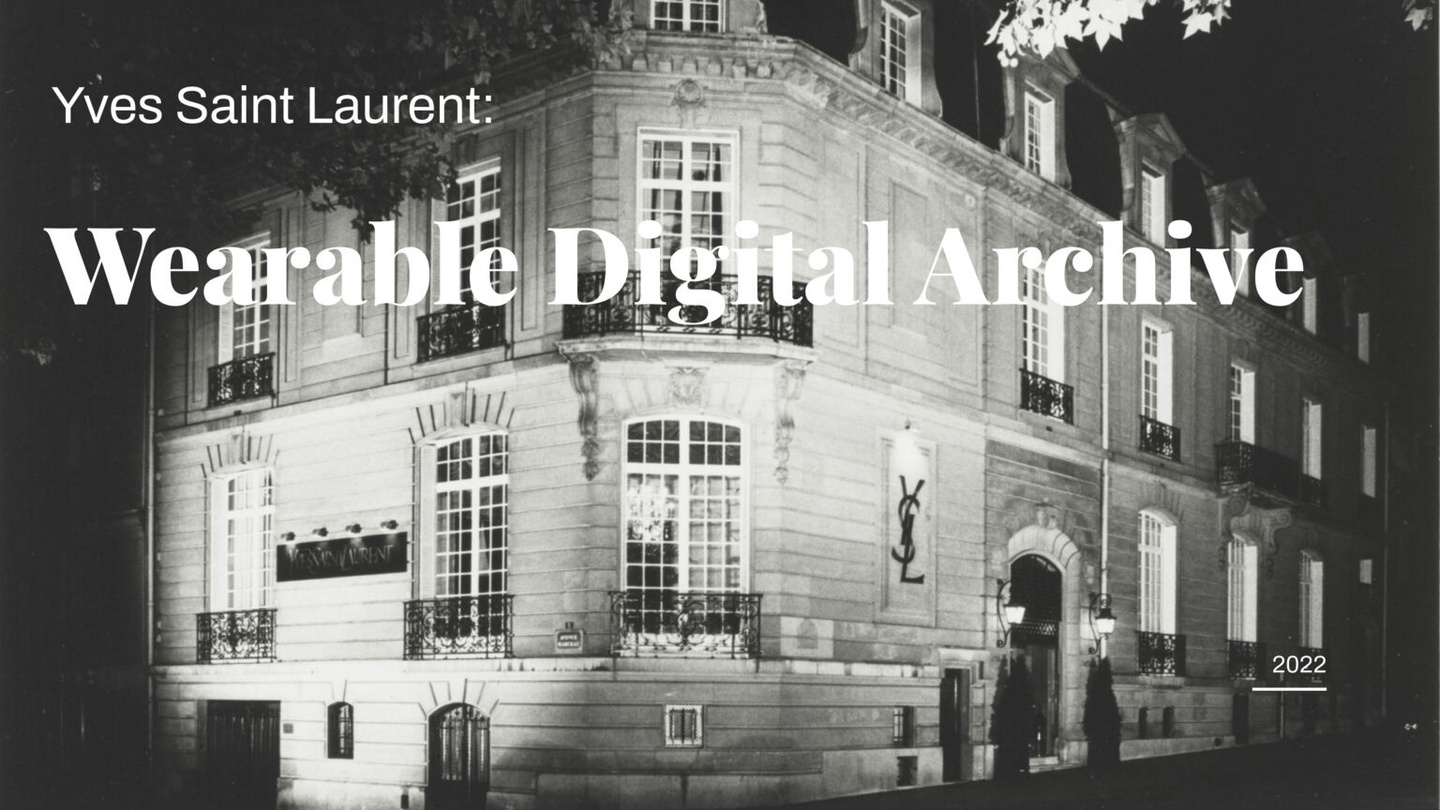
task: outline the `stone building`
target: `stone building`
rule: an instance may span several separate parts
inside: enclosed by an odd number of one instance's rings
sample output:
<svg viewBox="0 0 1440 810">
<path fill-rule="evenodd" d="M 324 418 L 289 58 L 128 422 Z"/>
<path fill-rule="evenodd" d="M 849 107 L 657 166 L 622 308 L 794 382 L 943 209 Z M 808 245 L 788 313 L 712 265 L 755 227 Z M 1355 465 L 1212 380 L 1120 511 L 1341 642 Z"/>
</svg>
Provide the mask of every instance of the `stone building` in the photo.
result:
<svg viewBox="0 0 1440 810">
<path fill-rule="evenodd" d="M 1261 249 L 1281 243 L 1252 184 L 1210 173 L 1162 114 L 1127 110 L 1087 83 L 1064 54 L 1003 69 L 977 47 L 942 77 L 937 42 L 974 42 L 978 30 L 933 0 L 862 3 L 849 49 L 822 51 L 750 0 L 639 3 L 630 54 L 576 75 L 536 75 L 455 146 L 459 180 L 447 198 L 401 211 L 398 242 L 437 255 L 437 221 L 461 220 L 465 253 L 503 245 L 520 259 L 508 305 L 318 306 L 309 291 L 325 271 L 291 270 L 287 306 L 198 306 L 162 313 L 157 361 L 154 722 L 159 790 L 179 803 L 225 794 L 262 807 L 734 807 L 989 777 L 994 757 L 987 735 L 998 664 L 1008 654 L 1029 658 L 1038 717 L 1031 769 L 1083 765 L 1082 710 L 1087 663 L 1106 653 L 1115 669 L 1125 758 L 1264 742 L 1373 722 L 1380 688 L 1365 672 L 1378 653 L 1384 391 L 1370 371 L 1367 302 L 1315 235 L 1286 239 L 1306 258 L 1301 303 L 1280 311 L 1242 291 L 1232 306 L 1217 304 L 1203 270 L 1169 266 L 1170 219 L 1193 224 L 1186 246 Z M 556 307 L 552 228 L 604 228 L 635 248 L 734 245 L 739 222 L 759 223 L 758 247 L 789 231 L 798 249 L 845 245 L 863 259 L 869 222 L 886 221 L 893 305 L 775 305 L 765 277 L 760 305 L 732 304 L 716 324 L 681 328 L 631 287 L 595 306 Z M 1176 272 L 1192 272 L 1195 306 L 1060 307 L 1025 272 L 1018 305 L 952 306 L 954 288 L 937 279 L 916 306 L 946 228 L 960 229 L 989 291 L 1000 288 L 996 248 L 1075 245 L 1099 255 L 1103 221 L 1122 221 L 1125 247 L 1155 250 L 1160 291 Z M 357 245 L 346 213 L 316 214 L 297 193 L 256 194 L 266 216 L 231 243 L 248 248 Z M 1273 655 L 1326 659 L 1318 697 L 1251 692 L 1273 678 Z M 1092 619 L 1105 603 L 1118 621 L 1106 639 Z M 597 263 L 580 275 L 582 296 L 599 291 Z M 647 218 L 663 225 L 654 242 L 633 236 Z M 728 261 L 715 288 L 737 292 Z M 364 243 L 365 273 L 373 281 L 375 244 Z M 857 259 L 860 290 L 875 266 Z M 1011 627 L 1004 606 L 1027 608 Z M 800 283 L 819 273 L 797 260 Z"/>
</svg>

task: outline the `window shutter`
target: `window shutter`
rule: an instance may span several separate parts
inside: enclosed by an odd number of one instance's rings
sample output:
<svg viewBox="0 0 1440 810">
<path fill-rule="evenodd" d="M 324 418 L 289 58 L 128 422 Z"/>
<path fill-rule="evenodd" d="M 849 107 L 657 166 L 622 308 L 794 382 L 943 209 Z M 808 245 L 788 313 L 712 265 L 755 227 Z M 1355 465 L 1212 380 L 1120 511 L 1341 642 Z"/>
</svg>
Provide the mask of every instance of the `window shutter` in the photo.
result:
<svg viewBox="0 0 1440 810">
<path fill-rule="evenodd" d="M 1161 533 L 1161 575 L 1160 594 L 1161 600 L 1160 611 L 1161 633 L 1174 634 L 1176 630 L 1177 568 L 1176 537 L 1177 531 L 1174 526 L 1165 526 Z"/>
<path fill-rule="evenodd" d="M 233 304 L 226 303 L 217 308 L 218 325 L 217 332 L 217 364 L 227 363 L 234 359 L 234 336 L 233 321 L 234 311 Z"/>
</svg>

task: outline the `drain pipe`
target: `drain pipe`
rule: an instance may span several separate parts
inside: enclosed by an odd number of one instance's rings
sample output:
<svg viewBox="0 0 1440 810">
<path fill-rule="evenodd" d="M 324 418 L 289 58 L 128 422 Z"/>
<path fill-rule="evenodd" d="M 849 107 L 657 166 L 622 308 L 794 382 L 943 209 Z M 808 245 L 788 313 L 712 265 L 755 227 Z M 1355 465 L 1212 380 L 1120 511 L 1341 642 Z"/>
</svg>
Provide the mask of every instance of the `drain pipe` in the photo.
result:
<svg viewBox="0 0 1440 810">
<path fill-rule="evenodd" d="M 1101 380 L 1102 390 L 1101 477 L 1100 578 L 1099 593 L 1109 593 L 1108 576 L 1110 488 L 1111 463 L 1110 434 L 1111 409 L 1110 404 L 1110 343 L 1108 306 L 1101 302 Z M 1102 636 L 1096 643 L 1101 659 L 1108 657 L 1108 636 Z"/>
<path fill-rule="evenodd" d="M 156 304 L 152 297 L 147 300 L 148 305 L 146 335 L 147 364 L 145 378 L 142 466 L 142 507 L 144 511 L 145 577 L 145 696 L 146 723 L 145 736 L 145 769 L 147 790 L 153 786 L 155 717 L 154 696 L 154 673 L 156 629 L 155 614 L 155 467 L 156 396 L 155 392 L 156 356 Z"/>
</svg>

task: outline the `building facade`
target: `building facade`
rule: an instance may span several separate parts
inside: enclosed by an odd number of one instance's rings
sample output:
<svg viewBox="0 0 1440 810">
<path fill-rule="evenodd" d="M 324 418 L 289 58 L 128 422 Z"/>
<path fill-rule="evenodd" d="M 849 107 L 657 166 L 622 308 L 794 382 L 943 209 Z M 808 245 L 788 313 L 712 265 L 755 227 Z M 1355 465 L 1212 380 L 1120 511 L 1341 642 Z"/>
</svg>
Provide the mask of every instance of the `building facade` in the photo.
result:
<svg viewBox="0 0 1440 810">
<path fill-rule="evenodd" d="M 1125 758 L 1248 744 L 1366 725 L 1377 717 L 1380 684 L 1366 677 L 1379 646 L 1384 392 L 1368 368 L 1368 314 L 1362 293 L 1311 236 L 1288 240 L 1306 259 L 1301 301 L 1280 311 L 1254 298 L 1245 279 L 1232 306 L 1215 302 L 1203 267 L 1171 267 L 1164 247 L 1262 248 L 1279 244 L 1253 185 L 1208 174 L 1163 115 L 1126 111 L 1089 87 L 1065 56 L 1008 67 L 974 97 L 973 132 L 946 123 L 934 2 L 862 4 L 847 65 L 798 38 L 770 32 L 756 0 L 640 3 L 629 55 L 575 75 L 538 77 L 455 146 L 458 181 L 444 200 L 410 204 L 399 216 L 398 244 L 438 255 L 438 222 L 458 221 L 463 263 L 497 245 L 519 258 L 508 305 L 319 306 L 310 290 L 329 271 L 290 270 L 285 305 L 194 306 L 161 313 L 157 360 L 154 719 L 155 770 L 161 795 L 179 803 L 230 797 L 244 806 L 386 808 L 617 806 L 740 807 L 990 776 L 990 713 L 1001 660 L 1026 656 L 1038 713 L 1031 769 L 1083 765 L 1086 664 L 1106 654 L 1115 669 Z M 595 306 L 557 307 L 553 228 L 604 228 L 639 250 L 759 245 L 789 231 L 802 255 L 827 244 L 860 248 L 886 221 L 893 305 L 771 304 L 775 283 L 762 277 L 760 304 L 729 304 L 719 322 L 690 328 L 697 309 L 661 284 L 665 306 L 641 302 L 640 280 Z M 958 307 L 948 279 L 926 281 L 947 227 L 962 233 L 987 290 L 1000 290 L 1004 247 L 1077 245 L 1099 256 L 1103 221 L 1122 221 L 1125 247 L 1155 250 L 1159 291 L 1189 273 L 1195 306 L 1060 306 L 1022 269 L 1016 303 Z M 299 194 L 273 193 L 257 230 L 234 239 L 260 262 L 263 248 L 358 245 L 370 287 L 377 245 L 357 242 L 346 213 L 316 214 Z M 1251 692 L 1277 678 L 1275 657 L 1299 679 L 1329 687 L 1313 699 Z M 598 248 L 578 281 L 590 300 L 602 285 Z M 709 289 L 741 292 L 731 258 Z M 835 266 L 796 260 L 797 287 Z M 1092 618 L 1103 600 L 1118 622 L 1103 639 Z M 866 290 L 875 265 L 857 261 L 857 289 Z M 1018 624 L 1007 624 L 1003 605 L 1027 607 Z M 643 220 L 660 222 L 658 236 L 634 236 Z M 1166 229 L 1186 217 L 1193 235 Z"/>
</svg>

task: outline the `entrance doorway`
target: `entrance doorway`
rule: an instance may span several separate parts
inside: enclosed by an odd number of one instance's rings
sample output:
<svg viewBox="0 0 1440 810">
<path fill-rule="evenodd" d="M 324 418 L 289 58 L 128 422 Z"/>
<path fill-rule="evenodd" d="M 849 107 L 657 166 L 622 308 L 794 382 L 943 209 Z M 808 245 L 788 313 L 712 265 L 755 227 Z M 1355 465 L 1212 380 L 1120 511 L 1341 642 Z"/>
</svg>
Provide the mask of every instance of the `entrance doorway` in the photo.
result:
<svg viewBox="0 0 1440 810">
<path fill-rule="evenodd" d="M 1025 606 L 1025 620 L 1011 629 L 1011 646 L 1025 659 L 1030 671 L 1032 698 L 1036 710 L 1035 731 L 1030 752 L 1031 757 L 1055 757 L 1060 723 L 1059 691 L 1060 683 L 1059 630 L 1061 626 L 1062 586 L 1061 571 L 1042 556 L 1027 554 L 1015 559 L 1011 565 L 1011 603 Z"/>
<path fill-rule="evenodd" d="M 940 742 L 942 750 L 942 779 L 947 782 L 958 781 L 967 781 L 973 778 L 970 736 L 970 709 L 971 671 L 967 669 L 946 669 L 941 682 L 940 709 Z"/>
<path fill-rule="evenodd" d="M 476 707 L 466 704 L 452 704 L 436 711 L 430 718 L 429 782 L 426 794 L 426 807 L 430 810 L 479 810 L 485 807 L 489 778 L 489 721 Z"/>
<path fill-rule="evenodd" d="M 209 806 L 218 810 L 275 810 L 279 769 L 280 703 L 273 701 L 231 701 L 211 700 L 206 707 L 206 770 Z"/>
</svg>

